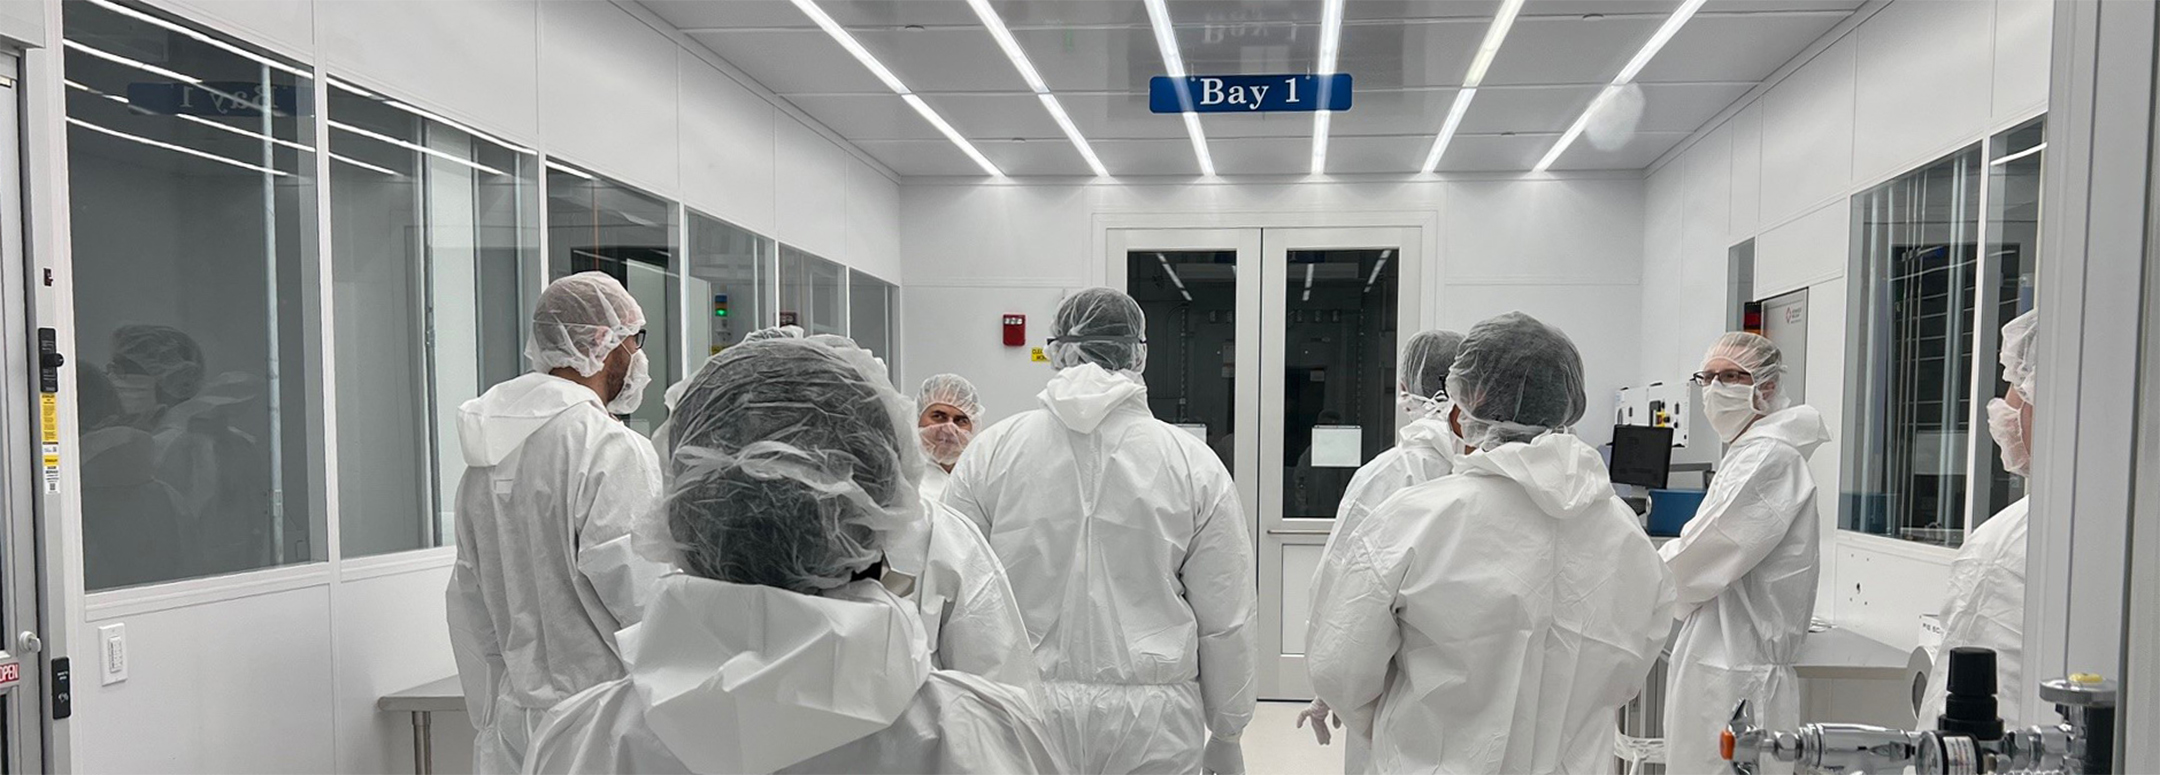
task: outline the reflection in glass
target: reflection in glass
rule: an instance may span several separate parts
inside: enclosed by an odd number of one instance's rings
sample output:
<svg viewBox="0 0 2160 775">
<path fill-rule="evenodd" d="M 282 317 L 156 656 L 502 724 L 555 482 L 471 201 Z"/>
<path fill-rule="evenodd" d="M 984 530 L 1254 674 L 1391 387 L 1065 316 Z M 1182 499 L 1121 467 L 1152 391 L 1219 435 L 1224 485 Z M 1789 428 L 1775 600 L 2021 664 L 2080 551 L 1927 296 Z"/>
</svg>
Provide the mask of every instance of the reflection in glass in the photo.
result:
<svg viewBox="0 0 2160 775">
<path fill-rule="evenodd" d="M 685 281 L 690 285 L 688 296 L 693 302 L 707 305 L 702 309 L 692 309 L 693 321 L 687 333 L 694 365 L 740 341 L 747 334 L 766 324 L 772 303 L 771 277 L 776 246 L 774 242 L 726 222 L 688 210 L 688 260 Z M 695 367 L 685 370 L 694 375 Z"/>
<path fill-rule="evenodd" d="M 308 418 L 319 387 L 309 366 L 316 339 L 313 80 L 296 67 L 231 42 L 221 45 L 86 3 L 63 7 L 77 363 L 85 580 L 89 591 L 324 560 L 326 546 Z"/>
<path fill-rule="evenodd" d="M 1848 335 L 1847 433 L 1841 525 L 1849 529 L 1950 546 L 1962 544 L 1973 411 L 1974 312 L 1979 296 L 1978 241 L 1981 157 L 1978 147 L 1969 149 L 1856 196 Z"/>
<path fill-rule="evenodd" d="M 799 325 L 809 334 L 848 335 L 846 311 L 841 304 L 845 270 L 841 265 L 790 246 L 781 245 L 779 259 L 779 325 Z"/>
<path fill-rule="evenodd" d="M 1206 440 L 1228 469 L 1234 470 L 1235 438 L 1236 253 L 1232 251 L 1129 251 L 1127 291 L 1139 302 L 1147 320 L 1148 360 L 1145 371 L 1150 411 L 1155 417 L 1187 429 Z"/>
<path fill-rule="evenodd" d="M 1999 343 L 2001 325 L 2032 309 L 2034 302 L 2044 154 L 2043 119 L 2036 119 L 1992 138 L 1988 171 L 1988 204 L 1985 227 L 1994 263 L 1996 288 L 1990 329 L 1978 333 Z M 1991 474 L 1971 512 L 1974 528 L 2005 507 L 2026 496 L 2028 484 L 2024 478 L 2005 471 L 1991 436 L 1984 432 L 1975 435 L 1987 443 L 1982 457 Z M 1996 362 L 1988 362 L 1981 368 L 1982 389 L 1997 397 L 2006 397 L 2009 389 Z"/>
<path fill-rule="evenodd" d="M 889 377 L 893 370 L 892 339 L 893 286 L 863 272 L 849 270 L 849 322 L 850 338 L 877 356 L 885 360 Z"/>
<path fill-rule="evenodd" d="M 1357 467 L 1393 446 L 1397 414 L 1395 365 L 1398 315 L 1398 266 L 1394 250 L 1318 250 L 1289 252 L 1285 320 L 1284 465 L 1284 516 L 1288 518 L 1332 518 Z"/>
<path fill-rule="evenodd" d="M 584 271 L 603 271 L 619 280 L 638 302 L 648 321 L 643 349 L 650 362 L 652 379 L 640 408 L 625 420 L 637 432 L 649 435 L 665 418 L 664 389 L 682 376 L 674 334 L 680 319 L 678 277 L 674 259 L 677 248 L 674 207 L 669 203 L 617 182 L 551 162 L 547 172 L 549 273 L 552 280 Z"/>
<path fill-rule="evenodd" d="M 342 555 L 354 557 L 429 547 L 452 541 L 450 492 L 465 469 L 456 434 L 456 409 L 490 385 L 521 373 L 527 269 L 538 256 L 538 158 L 415 112 L 374 94 L 333 82 L 328 98 L 333 279 Z"/>
</svg>

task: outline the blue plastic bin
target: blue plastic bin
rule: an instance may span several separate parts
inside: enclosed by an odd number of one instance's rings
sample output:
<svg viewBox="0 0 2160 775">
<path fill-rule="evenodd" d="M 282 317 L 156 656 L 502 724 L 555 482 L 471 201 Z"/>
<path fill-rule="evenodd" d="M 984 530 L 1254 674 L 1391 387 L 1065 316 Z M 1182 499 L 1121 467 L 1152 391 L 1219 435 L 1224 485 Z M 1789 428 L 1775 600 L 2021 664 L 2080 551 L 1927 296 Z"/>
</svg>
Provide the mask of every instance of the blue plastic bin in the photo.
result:
<svg viewBox="0 0 2160 775">
<path fill-rule="evenodd" d="M 1649 489 L 1650 506 L 1648 516 L 1648 534 L 1655 536 L 1679 536 L 1688 521 L 1695 516 L 1707 492 L 1699 490 Z"/>
</svg>

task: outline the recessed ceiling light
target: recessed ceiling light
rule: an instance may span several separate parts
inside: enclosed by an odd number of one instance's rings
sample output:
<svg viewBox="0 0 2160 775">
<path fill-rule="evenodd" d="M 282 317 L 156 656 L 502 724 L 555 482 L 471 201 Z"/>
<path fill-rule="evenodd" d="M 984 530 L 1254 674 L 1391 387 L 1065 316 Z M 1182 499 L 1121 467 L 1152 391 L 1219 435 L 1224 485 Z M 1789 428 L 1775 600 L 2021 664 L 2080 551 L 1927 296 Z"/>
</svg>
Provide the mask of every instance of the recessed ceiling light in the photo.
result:
<svg viewBox="0 0 2160 775">
<path fill-rule="evenodd" d="M 970 6 L 1021 76 L 1094 174 L 1098 177 L 1108 177 L 1109 173 L 1024 52 L 1017 41 L 988 0 L 969 0 Z M 1014 137 L 1013 142 L 1025 142 L 1024 138 Z"/>
<path fill-rule="evenodd" d="M 829 36 L 951 142 L 987 174 L 993 177 L 1003 177 L 1003 173 L 931 107 L 907 87 L 903 82 L 812 0 L 792 0 L 793 4 Z"/>
<path fill-rule="evenodd" d="M 1458 128 L 1487 72 L 1523 6 L 1525 0 L 1503 0 L 1492 21 L 1465 75 L 1462 88 L 1457 92 L 1449 113 L 1422 166 L 1422 172 L 1428 174 L 1434 172 Z"/>
<path fill-rule="evenodd" d="M 1165 75 L 1182 88 L 1186 73 L 1165 0 L 1145 0 L 1145 5 L 1165 68 Z M 1187 109 L 1182 115 L 1196 159 L 1203 177 L 1215 177 L 1216 173 L 1197 112 Z"/>
</svg>

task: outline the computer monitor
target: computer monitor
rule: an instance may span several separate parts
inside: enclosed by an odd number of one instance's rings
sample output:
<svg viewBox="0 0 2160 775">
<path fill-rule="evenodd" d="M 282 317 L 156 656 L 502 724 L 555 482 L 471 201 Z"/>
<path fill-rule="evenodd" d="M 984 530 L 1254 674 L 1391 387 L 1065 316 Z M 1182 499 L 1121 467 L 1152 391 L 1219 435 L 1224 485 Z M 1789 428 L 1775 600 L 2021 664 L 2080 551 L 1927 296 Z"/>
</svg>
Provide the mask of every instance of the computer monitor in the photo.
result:
<svg viewBox="0 0 2160 775">
<path fill-rule="evenodd" d="M 1673 429 L 1669 427 L 1655 427 L 1632 425 L 1615 425 L 1613 432 L 1613 446 L 1609 469 L 1613 482 L 1652 488 L 1664 488 L 1668 486 L 1672 454 Z"/>
</svg>

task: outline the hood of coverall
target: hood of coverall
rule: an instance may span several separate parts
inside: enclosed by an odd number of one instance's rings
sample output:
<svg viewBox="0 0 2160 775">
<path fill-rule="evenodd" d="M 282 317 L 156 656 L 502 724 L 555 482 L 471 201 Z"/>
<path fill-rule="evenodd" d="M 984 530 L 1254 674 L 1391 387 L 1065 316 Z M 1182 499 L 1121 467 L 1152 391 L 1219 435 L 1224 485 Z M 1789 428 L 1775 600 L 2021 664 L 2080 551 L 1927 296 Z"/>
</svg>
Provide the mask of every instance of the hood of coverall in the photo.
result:
<svg viewBox="0 0 2160 775">
<path fill-rule="evenodd" d="M 1457 472 L 1485 472 L 1513 480 L 1522 486 L 1535 505 L 1550 516 L 1565 519 L 1589 513 L 1594 507 L 1616 497 L 1605 464 L 1597 451 L 1571 433 L 1554 432 L 1545 434 L 1528 443 L 1509 443 L 1492 450 L 1480 450 L 1456 462 Z"/>
<path fill-rule="evenodd" d="M 499 464 L 520 448 L 527 439 L 555 417 L 583 403 L 601 412 L 606 411 L 597 394 L 587 387 L 548 374 L 535 372 L 525 374 L 497 385 L 478 397 L 465 402 L 459 409 L 459 435 L 466 464 L 476 467 L 491 467 Z"/>
<path fill-rule="evenodd" d="M 1448 424 L 1446 409 L 1448 405 L 1443 403 L 1440 411 L 1420 418 L 1404 426 L 1398 434 L 1398 446 L 1407 449 L 1429 449 L 1443 459 L 1451 461 L 1461 457 L 1463 443 Z"/>
<path fill-rule="evenodd" d="M 1146 388 L 1137 376 L 1128 373 L 1108 371 L 1093 363 L 1085 363 L 1061 370 L 1037 396 L 1042 405 L 1066 427 L 1080 433 L 1092 433 L 1116 410 L 1130 402 L 1145 413 Z"/>
<path fill-rule="evenodd" d="M 661 578 L 642 622 L 618 634 L 634 685 L 647 706 L 646 718 L 654 734 L 693 772 L 765 773 L 793 765 L 888 728 L 912 703 L 931 671 L 925 631 L 910 607 L 875 581 L 858 581 L 820 596 L 679 574 Z"/>
<path fill-rule="evenodd" d="M 1737 439 L 1732 443 L 1736 446 L 1759 437 L 1779 440 L 1796 447 L 1804 457 L 1811 456 L 1815 449 L 1830 440 L 1830 434 L 1820 412 L 1814 407 L 1801 404 L 1769 414 L 1759 419 Z"/>
</svg>

